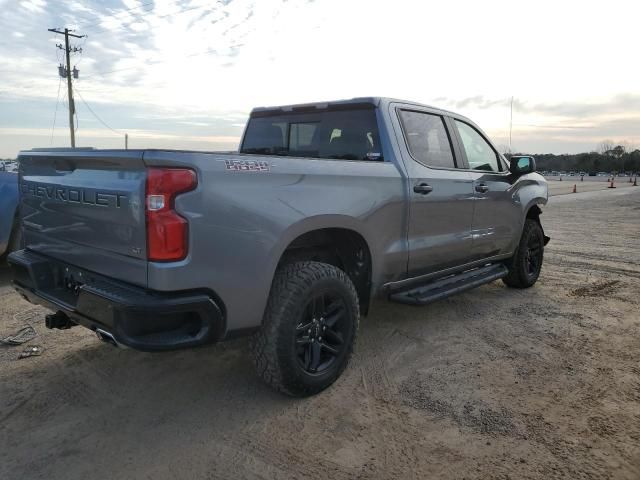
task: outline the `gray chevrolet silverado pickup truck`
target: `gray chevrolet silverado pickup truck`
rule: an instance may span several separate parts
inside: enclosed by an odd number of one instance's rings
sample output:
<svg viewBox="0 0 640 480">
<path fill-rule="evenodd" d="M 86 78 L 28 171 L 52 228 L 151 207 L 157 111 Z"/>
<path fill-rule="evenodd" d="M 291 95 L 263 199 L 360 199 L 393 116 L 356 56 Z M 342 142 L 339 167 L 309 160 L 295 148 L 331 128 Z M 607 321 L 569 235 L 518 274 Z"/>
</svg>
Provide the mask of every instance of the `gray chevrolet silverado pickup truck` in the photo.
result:
<svg viewBox="0 0 640 480">
<path fill-rule="evenodd" d="M 105 342 L 147 351 L 190 347 L 249 333 L 256 368 L 264 380 L 279 391 L 293 395 L 310 395 L 327 387 L 343 372 L 353 351 L 360 316 L 367 314 L 373 297 L 384 297 L 397 302 L 421 305 L 501 278 L 508 287 L 530 288 L 540 275 L 546 238 L 540 222 L 541 206 L 547 202 L 547 183 L 536 173 L 533 157 L 513 157 L 508 163 L 478 126 L 461 115 L 411 102 L 382 98 L 359 98 L 345 101 L 253 109 L 238 151 L 225 153 L 161 150 L 107 150 L 79 149 L 21 151 L 19 181 L 23 249 L 9 255 L 16 290 L 28 300 L 51 308 L 45 324 L 50 328 L 89 327 Z"/>
</svg>

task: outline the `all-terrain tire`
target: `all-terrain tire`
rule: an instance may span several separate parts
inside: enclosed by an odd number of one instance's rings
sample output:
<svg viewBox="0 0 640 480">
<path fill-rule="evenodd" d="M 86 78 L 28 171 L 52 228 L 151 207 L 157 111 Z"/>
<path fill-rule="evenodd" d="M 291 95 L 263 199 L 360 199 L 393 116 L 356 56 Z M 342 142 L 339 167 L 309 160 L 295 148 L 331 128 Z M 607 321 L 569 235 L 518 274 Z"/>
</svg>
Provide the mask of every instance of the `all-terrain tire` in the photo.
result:
<svg viewBox="0 0 640 480">
<path fill-rule="evenodd" d="M 540 274 L 542 266 L 544 253 L 544 236 L 543 231 L 540 225 L 537 221 L 530 219 L 526 219 L 521 238 L 514 256 L 508 260 L 505 264 L 509 272 L 507 276 L 502 279 L 507 286 L 514 288 L 529 288 L 535 284 Z"/>
<path fill-rule="evenodd" d="M 332 384 L 345 369 L 353 352 L 359 321 L 359 308 L 358 295 L 352 282 L 345 272 L 334 266 L 324 263 L 309 261 L 301 261 L 286 264 L 279 268 L 273 281 L 261 328 L 251 337 L 250 344 L 252 356 L 258 373 L 266 383 L 277 391 L 293 396 L 307 396 L 320 392 Z M 344 343 L 340 351 L 324 370 L 318 373 L 309 373 L 299 361 L 296 339 L 311 300 L 326 294 L 338 299 L 343 308 L 344 316 L 339 317 L 344 321 L 342 338 Z"/>
</svg>

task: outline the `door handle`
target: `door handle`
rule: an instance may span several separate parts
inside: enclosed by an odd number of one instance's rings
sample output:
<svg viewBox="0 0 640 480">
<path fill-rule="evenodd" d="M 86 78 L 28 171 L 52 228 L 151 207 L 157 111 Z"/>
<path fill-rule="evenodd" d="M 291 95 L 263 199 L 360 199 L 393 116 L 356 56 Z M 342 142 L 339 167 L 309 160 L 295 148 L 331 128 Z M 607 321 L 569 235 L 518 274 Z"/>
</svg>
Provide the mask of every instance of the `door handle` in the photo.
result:
<svg viewBox="0 0 640 480">
<path fill-rule="evenodd" d="M 433 191 L 433 187 L 425 183 L 422 183 L 414 185 L 413 190 L 416 194 L 417 193 L 425 195 Z"/>
<path fill-rule="evenodd" d="M 489 192 L 489 187 L 485 184 L 478 184 L 475 188 L 476 191 L 482 193 L 486 193 L 488 190 Z"/>
</svg>

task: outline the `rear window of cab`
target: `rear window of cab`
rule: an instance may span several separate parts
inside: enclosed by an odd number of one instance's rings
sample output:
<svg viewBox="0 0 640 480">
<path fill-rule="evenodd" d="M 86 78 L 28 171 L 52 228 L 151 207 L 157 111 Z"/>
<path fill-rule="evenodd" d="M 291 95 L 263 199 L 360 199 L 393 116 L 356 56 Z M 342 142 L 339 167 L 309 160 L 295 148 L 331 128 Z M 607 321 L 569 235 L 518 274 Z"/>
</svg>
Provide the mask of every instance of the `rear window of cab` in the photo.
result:
<svg viewBox="0 0 640 480">
<path fill-rule="evenodd" d="M 361 108 L 305 112 L 270 112 L 266 114 L 260 112 L 250 118 L 240 151 L 240 153 L 332 159 L 362 161 L 383 161 L 375 109 L 372 105 L 370 108 Z"/>
</svg>

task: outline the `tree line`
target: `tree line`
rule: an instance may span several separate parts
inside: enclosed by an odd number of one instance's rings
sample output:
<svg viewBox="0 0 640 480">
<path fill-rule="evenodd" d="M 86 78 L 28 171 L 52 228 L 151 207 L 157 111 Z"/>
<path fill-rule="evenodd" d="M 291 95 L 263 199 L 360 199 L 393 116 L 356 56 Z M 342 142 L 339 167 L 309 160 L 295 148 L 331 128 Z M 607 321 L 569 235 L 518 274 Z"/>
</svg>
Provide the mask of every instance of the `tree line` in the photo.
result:
<svg viewBox="0 0 640 480">
<path fill-rule="evenodd" d="M 601 172 L 613 173 L 630 172 L 640 172 L 640 149 L 634 149 L 628 148 L 623 145 L 614 145 L 607 141 L 600 143 L 598 151 L 596 151 L 574 154 L 530 154 L 535 157 L 537 169 L 548 171 L 570 171 L 594 173 Z"/>
</svg>

